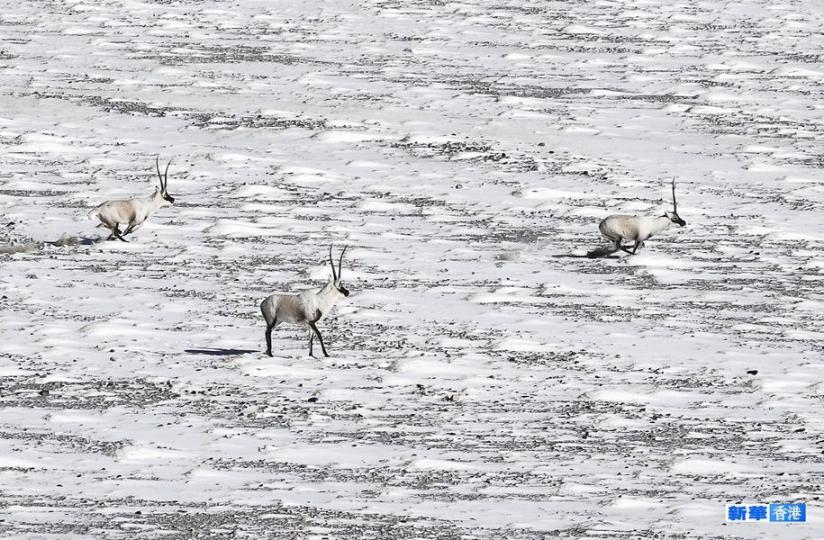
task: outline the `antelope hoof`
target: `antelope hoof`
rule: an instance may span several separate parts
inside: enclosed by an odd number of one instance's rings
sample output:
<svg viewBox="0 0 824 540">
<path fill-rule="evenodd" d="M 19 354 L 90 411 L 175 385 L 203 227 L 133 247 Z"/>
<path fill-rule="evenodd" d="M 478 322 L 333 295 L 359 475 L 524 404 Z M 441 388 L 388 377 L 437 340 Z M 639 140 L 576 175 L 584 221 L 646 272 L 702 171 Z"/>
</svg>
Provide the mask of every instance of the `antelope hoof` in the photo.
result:
<svg viewBox="0 0 824 540">
<path fill-rule="evenodd" d="M 272 357 L 273 356 L 271 350 L 267 350 L 266 353 L 269 357 Z"/>
</svg>

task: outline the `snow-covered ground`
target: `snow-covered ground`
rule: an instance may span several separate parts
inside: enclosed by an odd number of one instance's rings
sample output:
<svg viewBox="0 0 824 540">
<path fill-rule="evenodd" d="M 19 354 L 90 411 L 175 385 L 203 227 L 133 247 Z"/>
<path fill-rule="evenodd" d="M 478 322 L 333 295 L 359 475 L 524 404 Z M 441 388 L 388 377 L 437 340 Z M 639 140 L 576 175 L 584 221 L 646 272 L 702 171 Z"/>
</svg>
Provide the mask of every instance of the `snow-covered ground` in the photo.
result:
<svg viewBox="0 0 824 540">
<path fill-rule="evenodd" d="M 374 539 L 675 538 L 821 538 L 824 474 L 824 225 L 824 57 L 824 10 L 816 0 L 713 2 L 403 0 L 280 2 L 75 0 L 7 3 L 0 15 L 0 244 L 29 249 L 0 257 L 0 535 L 20 537 Z M 305 331 L 281 326 L 275 333 L 275 358 L 266 357 L 259 303 L 268 293 L 319 286 L 329 273 L 324 254 L 330 243 L 349 245 L 342 278 L 352 293 L 321 326 L 332 358 L 309 358 Z M 168 188 L 179 204 L 161 210 L 127 243 L 104 242 L 85 213 L 104 199 L 151 193 L 157 156 L 172 160 Z M 649 241 L 639 256 L 589 260 L 580 256 L 601 242 L 596 223 L 609 213 L 659 213 L 668 207 L 670 178 L 678 179 L 679 214 L 688 222 Z M 724 504 L 738 502 L 809 502 L 808 525 L 724 524 Z M 76 245 L 41 244 L 65 235 Z"/>
</svg>

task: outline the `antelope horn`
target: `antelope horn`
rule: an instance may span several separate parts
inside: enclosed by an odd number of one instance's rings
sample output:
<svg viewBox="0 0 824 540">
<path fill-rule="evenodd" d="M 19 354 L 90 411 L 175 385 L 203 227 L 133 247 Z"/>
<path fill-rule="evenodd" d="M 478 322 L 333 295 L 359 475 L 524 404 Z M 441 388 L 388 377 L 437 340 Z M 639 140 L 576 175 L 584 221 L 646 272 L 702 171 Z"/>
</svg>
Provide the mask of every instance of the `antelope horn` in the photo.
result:
<svg viewBox="0 0 824 540">
<path fill-rule="evenodd" d="M 675 180 L 673 177 L 672 182 L 672 188 L 673 208 L 673 213 L 677 214 L 677 205 L 675 191 Z"/>
<path fill-rule="evenodd" d="M 164 191 L 167 191 L 168 185 L 168 170 L 172 160 L 170 159 L 166 166 L 164 173 L 164 178 L 163 187 Z"/>
<path fill-rule="evenodd" d="M 161 191 L 165 191 L 164 180 L 164 179 L 160 172 L 159 165 L 159 156 L 157 156 L 156 159 L 156 168 L 160 183 Z"/>
<path fill-rule="evenodd" d="M 338 279 L 332 255 L 332 244 L 330 244 L 329 253 L 329 261 L 332 269 L 333 275 L 333 279 L 336 280 Z"/>
<path fill-rule="evenodd" d="M 338 279 L 340 279 L 342 275 L 342 262 L 344 255 L 345 252 L 348 246 L 346 245 L 345 245 L 340 255 L 338 267 Z"/>
</svg>

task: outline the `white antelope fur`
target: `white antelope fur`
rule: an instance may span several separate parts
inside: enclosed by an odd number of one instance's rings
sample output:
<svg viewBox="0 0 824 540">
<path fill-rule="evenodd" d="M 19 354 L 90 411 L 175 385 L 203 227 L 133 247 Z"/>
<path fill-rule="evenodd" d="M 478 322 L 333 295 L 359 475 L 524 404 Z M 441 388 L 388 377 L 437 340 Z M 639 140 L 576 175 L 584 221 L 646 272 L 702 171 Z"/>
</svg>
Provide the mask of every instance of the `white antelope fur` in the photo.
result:
<svg viewBox="0 0 824 540">
<path fill-rule="evenodd" d="M 140 226 L 160 208 L 173 206 L 174 198 L 167 191 L 168 164 L 167 163 L 165 178 L 160 174 L 159 165 L 156 160 L 157 173 L 160 179 L 160 185 L 150 196 L 107 201 L 99 205 L 89 212 L 88 217 L 92 219 L 98 218 L 101 223 L 97 226 L 107 228 L 112 232 L 108 239 L 118 238 L 126 243 L 125 237 Z M 127 227 L 121 232 L 119 228 L 120 224 Z"/>
<path fill-rule="evenodd" d="M 297 294 L 273 294 L 262 301 L 260 308 L 266 322 L 266 341 L 267 347 L 266 354 L 272 356 L 271 332 L 282 323 L 289 323 L 308 327 L 310 331 L 309 353 L 312 357 L 313 338 L 317 335 L 324 355 L 328 356 L 322 337 L 316 325 L 321 320 L 328 314 L 340 298 L 349 296 L 349 291 L 342 285 L 340 277 L 342 271 L 341 267 L 345 246 L 340 257 L 337 273 L 332 258 L 332 249 L 330 245 L 329 259 L 333 274 L 325 285 L 319 290 L 304 290 Z"/>
<path fill-rule="evenodd" d="M 674 179 L 672 185 L 673 211 L 665 211 L 663 215 L 655 217 L 622 215 L 611 215 L 601 221 L 599 225 L 599 229 L 603 236 L 612 242 L 612 246 L 597 248 L 586 255 L 591 258 L 601 257 L 621 250 L 634 255 L 638 249 L 643 246 L 643 242 L 667 228 L 673 223 L 683 227 L 687 224 L 677 213 L 677 204 L 675 196 L 675 184 Z M 625 242 L 635 242 L 631 250 L 622 244 Z"/>
<path fill-rule="evenodd" d="M 625 241 L 643 241 L 664 230 L 670 226 L 673 222 L 668 211 L 665 215 L 656 217 L 642 217 L 626 215 L 612 215 L 602 220 L 599 226 L 600 232 L 607 238 L 614 241 L 620 240 Z"/>
</svg>

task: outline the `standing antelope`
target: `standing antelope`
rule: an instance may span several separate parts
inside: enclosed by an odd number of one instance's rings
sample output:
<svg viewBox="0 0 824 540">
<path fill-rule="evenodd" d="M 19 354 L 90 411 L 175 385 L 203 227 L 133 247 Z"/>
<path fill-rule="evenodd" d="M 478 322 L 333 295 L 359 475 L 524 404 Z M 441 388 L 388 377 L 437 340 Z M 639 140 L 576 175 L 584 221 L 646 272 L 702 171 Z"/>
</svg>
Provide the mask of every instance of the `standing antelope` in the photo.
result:
<svg viewBox="0 0 824 540">
<path fill-rule="evenodd" d="M 94 208 L 88 215 L 90 219 L 97 218 L 102 222 L 97 227 L 107 227 L 112 233 L 106 240 L 111 240 L 115 237 L 124 242 L 128 242 L 124 237 L 132 232 L 140 226 L 156 211 L 162 207 L 173 206 L 174 198 L 167 191 L 168 171 L 171 160 L 167 164 L 163 175 L 160 174 L 159 163 L 159 158 L 156 158 L 156 168 L 160 183 L 160 187 L 155 189 L 152 195 L 146 197 L 107 201 Z M 126 229 L 121 233 L 119 229 L 120 224 L 127 225 Z"/>
<path fill-rule="evenodd" d="M 672 196 L 673 208 L 672 212 L 666 211 L 662 216 L 654 217 L 643 217 L 624 215 L 610 215 L 599 223 L 599 231 L 609 240 L 613 242 L 613 246 L 597 248 L 587 253 L 588 258 L 595 258 L 605 256 L 620 250 L 634 255 L 639 248 L 643 246 L 643 242 L 654 235 L 670 226 L 671 222 L 683 227 L 687 223 L 677 214 L 677 205 L 675 193 L 675 180 L 672 179 Z M 630 249 L 622 244 L 624 241 L 634 242 L 634 246 Z"/>
<path fill-rule="evenodd" d="M 261 310 L 266 322 L 266 354 L 272 356 L 272 347 L 271 334 L 277 325 L 284 322 L 304 326 L 308 326 L 310 330 L 309 355 L 313 356 L 313 340 L 316 334 L 320 342 L 324 356 L 328 357 L 321 335 L 316 325 L 332 308 L 341 297 L 348 297 L 350 292 L 341 284 L 342 262 L 346 247 L 341 251 L 337 272 L 332 257 L 332 247 L 330 244 L 329 255 L 329 260 L 332 270 L 332 275 L 327 283 L 319 291 L 305 290 L 297 294 L 274 294 L 266 298 L 260 305 Z"/>
</svg>

